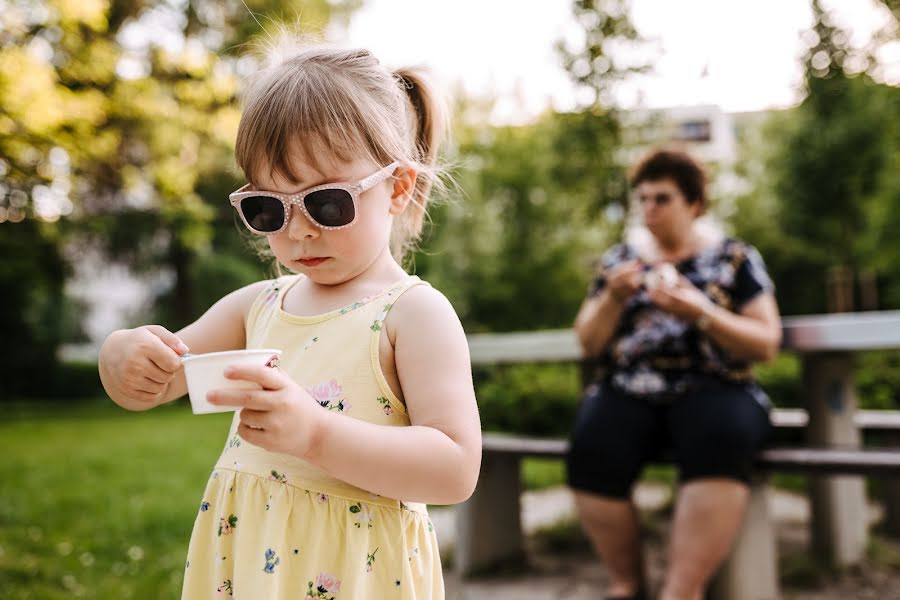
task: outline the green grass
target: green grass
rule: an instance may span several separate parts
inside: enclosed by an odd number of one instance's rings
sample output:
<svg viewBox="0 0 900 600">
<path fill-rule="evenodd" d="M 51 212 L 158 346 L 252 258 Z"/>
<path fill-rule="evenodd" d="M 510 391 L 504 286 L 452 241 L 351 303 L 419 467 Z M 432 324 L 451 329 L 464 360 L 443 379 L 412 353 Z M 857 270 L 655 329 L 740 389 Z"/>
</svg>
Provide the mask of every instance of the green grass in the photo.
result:
<svg viewBox="0 0 900 600">
<path fill-rule="evenodd" d="M 60 402 L 4 405 L 0 434 L 5 452 L 0 468 L 0 589 L 4 599 L 134 598 L 161 599 L 179 597 L 187 544 L 202 492 L 213 465 L 225 441 L 231 413 L 195 417 L 184 404 L 159 408 L 145 413 L 130 413 L 104 401 L 73 405 Z"/>
</svg>

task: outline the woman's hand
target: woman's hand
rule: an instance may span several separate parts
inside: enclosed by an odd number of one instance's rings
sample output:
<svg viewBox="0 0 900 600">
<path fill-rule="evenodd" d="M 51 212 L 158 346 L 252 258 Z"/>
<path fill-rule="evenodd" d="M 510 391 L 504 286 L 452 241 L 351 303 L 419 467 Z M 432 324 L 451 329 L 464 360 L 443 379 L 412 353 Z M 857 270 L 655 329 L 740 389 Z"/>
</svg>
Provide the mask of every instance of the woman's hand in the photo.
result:
<svg viewBox="0 0 900 600">
<path fill-rule="evenodd" d="M 640 288 L 643 276 L 643 268 L 642 263 L 638 260 L 634 259 L 619 264 L 609 270 L 607 277 L 607 288 L 613 299 L 620 303 L 624 303 L 629 298 Z"/>
<path fill-rule="evenodd" d="M 180 355 L 188 352 L 188 347 L 173 333 L 158 325 L 150 325 L 128 330 L 120 330 L 110 334 L 101 348 L 98 362 L 101 381 L 109 396 L 119 405 L 130 410 L 148 410 L 165 401 L 168 387 L 182 369 Z"/>
<path fill-rule="evenodd" d="M 651 301 L 658 308 L 684 320 L 692 323 L 696 321 L 713 306 L 712 302 L 705 294 L 682 275 L 680 275 L 677 284 L 673 286 L 658 286 L 648 290 L 648 294 Z"/>
<path fill-rule="evenodd" d="M 288 376 L 276 368 L 261 366 L 234 365 L 225 369 L 225 378 L 256 383 L 260 389 L 220 389 L 209 392 L 207 398 L 212 404 L 242 407 L 238 434 L 246 441 L 269 451 L 287 454 L 303 458 L 315 444 L 323 419 L 327 414 L 309 394 Z"/>
</svg>

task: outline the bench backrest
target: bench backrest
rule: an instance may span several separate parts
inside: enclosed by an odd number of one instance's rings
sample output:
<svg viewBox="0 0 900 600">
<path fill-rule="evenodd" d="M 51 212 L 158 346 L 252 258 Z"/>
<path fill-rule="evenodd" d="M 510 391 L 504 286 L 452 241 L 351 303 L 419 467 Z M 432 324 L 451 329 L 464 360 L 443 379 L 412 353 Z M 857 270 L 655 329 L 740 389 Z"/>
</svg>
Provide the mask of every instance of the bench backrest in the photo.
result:
<svg viewBox="0 0 900 600">
<path fill-rule="evenodd" d="M 848 352 L 868 350 L 900 348 L 900 310 L 787 317 L 783 319 L 783 349 L 802 353 L 825 352 Z M 470 334 L 468 338 L 472 362 L 477 365 L 494 364 L 556 362 L 570 362 L 581 361 L 582 353 L 573 329 L 559 329 L 525 332 Z"/>
</svg>

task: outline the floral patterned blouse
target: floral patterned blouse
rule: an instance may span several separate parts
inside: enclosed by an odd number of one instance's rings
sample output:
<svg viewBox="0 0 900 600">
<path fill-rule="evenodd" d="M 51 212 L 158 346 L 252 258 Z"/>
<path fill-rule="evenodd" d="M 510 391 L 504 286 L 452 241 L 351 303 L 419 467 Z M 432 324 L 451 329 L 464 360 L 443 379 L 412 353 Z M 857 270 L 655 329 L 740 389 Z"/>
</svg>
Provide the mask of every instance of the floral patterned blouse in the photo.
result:
<svg viewBox="0 0 900 600">
<path fill-rule="evenodd" d="M 627 301 L 618 326 L 599 361 L 600 368 L 593 375 L 594 382 L 605 381 L 628 394 L 658 400 L 671 400 L 688 392 L 705 379 L 713 378 L 741 383 L 747 386 L 765 406 L 769 401 L 755 382 L 748 362 L 733 359 L 692 324 L 657 308 L 650 302 L 646 289 L 642 288 Z M 760 293 L 774 293 L 774 287 L 761 256 L 753 246 L 736 239 L 726 239 L 673 266 L 716 304 L 736 313 Z M 589 295 L 598 295 L 606 287 L 606 273 L 620 263 L 639 258 L 636 249 L 626 243 L 613 246 L 602 258 L 598 275 L 590 286 Z"/>
</svg>

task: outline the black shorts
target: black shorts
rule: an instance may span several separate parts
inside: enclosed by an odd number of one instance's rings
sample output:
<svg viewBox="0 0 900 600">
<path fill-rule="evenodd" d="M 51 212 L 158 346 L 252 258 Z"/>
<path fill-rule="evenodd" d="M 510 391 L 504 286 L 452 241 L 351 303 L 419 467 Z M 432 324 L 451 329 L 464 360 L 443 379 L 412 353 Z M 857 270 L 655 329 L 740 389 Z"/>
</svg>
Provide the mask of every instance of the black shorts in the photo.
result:
<svg viewBox="0 0 900 600">
<path fill-rule="evenodd" d="M 575 489 L 609 497 L 628 499 L 645 463 L 671 453 L 682 482 L 706 478 L 726 478 L 749 483 L 754 456 L 768 437 L 771 427 L 767 410 L 744 385 L 711 380 L 685 396 L 662 403 L 627 395 L 607 385 L 590 386 L 579 408 L 570 442 L 570 449 L 566 459 L 568 484 Z"/>
</svg>

